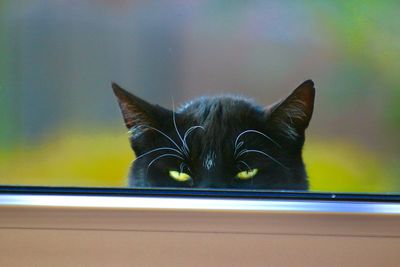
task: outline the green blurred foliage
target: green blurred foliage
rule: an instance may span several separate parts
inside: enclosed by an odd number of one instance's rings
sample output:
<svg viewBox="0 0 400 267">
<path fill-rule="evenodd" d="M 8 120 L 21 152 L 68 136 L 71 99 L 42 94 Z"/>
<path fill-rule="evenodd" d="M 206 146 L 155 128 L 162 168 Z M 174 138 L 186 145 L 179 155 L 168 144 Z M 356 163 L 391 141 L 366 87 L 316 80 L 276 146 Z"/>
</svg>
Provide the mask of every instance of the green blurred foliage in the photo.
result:
<svg viewBox="0 0 400 267">
<path fill-rule="evenodd" d="M 340 85 L 340 80 L 347 80 L 347 87 L 337 87 L 336 93 L 341 94 L 345 91 L 358 89 L 348 101 L 354 100 L 371 87 L 379 92 L 378 96 L 383 99 L 387 103 L 384 107 L 384 116 L 387 120 L 388 124 L 395 128 L 400 128 L 400 110 L 399 106 L 400 100 L 400 77 L 397 72 L 400 67 L 400 21 L 399 17 L 400 1 L 372 1 L 351 0 L 349 1 L 335 1 L 335 3 L 327 1 L 310 1 L 310 3 L 315 9 L 322 22 L 322 27 L 330 29 L 335 48 L 347 53 L 346 60 L 351 64 L 347 64 L 348 68 L 342 68 L 338 69 L 337 79 Z M 348 76 L 348 79 L 341 79 L 339 78 Z M 376 87 L 379 83 L 380 87 Z"/>
</svg>

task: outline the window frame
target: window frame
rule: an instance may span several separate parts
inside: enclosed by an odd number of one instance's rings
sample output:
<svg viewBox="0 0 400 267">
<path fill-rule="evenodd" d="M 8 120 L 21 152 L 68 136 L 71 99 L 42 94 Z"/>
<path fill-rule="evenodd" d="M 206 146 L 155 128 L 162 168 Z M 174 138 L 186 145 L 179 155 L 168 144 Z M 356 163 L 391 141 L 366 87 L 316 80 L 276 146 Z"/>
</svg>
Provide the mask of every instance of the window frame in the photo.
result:
<svg viewBox="0 0 400 267">
<path fill-rule="evenodd" d="M 280 192 L 257 193 L 240 191 L 180 190 L 83 188 L 9 187 L 2 186 L 0 190 L 0 239 L 4 241 L 0 247 L 7 257 L 0 258 L 0 263 L 5 260 L 6 266 L 47 265 L 67 266 L 72 258 L 76 264 L 88 266 L 102 266 L 101 255 L 113 256 L 115 265 L 124 266 L 128 263 L 140 266 L 165 266 L 166 262 L 174 266 L 174 261 L 182 262 L 181 266 L 188 266 L 201 255 L 209 255 L 201 258 L 201 263 L 210 266 L 236 266 L 236 256 L 226 252 L 240 248 L 240 255 L 248 255 L 252 266 L 282 266 L 281 249 L 285 249 L 285 265 L 302 266 L 323 266 L 332 261 L 342 266 L 355 261 L 366 264 L 378 263 L 391 267 L 398 259 L 398 244 L 400 237 L 400 204 L 398 196 L 373 195 L 375 200 L 367 199 L 367 195 Z M 19 253 L 25 247 L 35 253 Z M 62 258 L 54 257 L 53 251 L 61 253 Z M 90 246 L 91 253 L 81 253 Z M 195 250 L 201 246 L 201 251 Z M 260 248 L 266 252 L 260 253 Z M 216 260 L 212 255 L 218 255 Z"/>
<path fill-rule="evenodd" d="M 206 198 L 221 198 L 242 199 L 297 200 L 327 201 L 384 202 L 400 202 L 400 194 L 390 193 L 348 193 L 334 192 L 330 193 L 326 192 L 294 191 L 289 191 L 279 190 L 273 191 L 261 190 L 211 189 L 184 189 L 162 188 L 121 188 L 99 187 L 73 187 L 39 186 L 22 186 L 0 185 L 0 195 L 6 194 L 31 195 L 43 195 L 82 196 L 105 196 L 110 197 L 115 196 L 148 197 L 152 196 L 163 197 L 178 197 L 193 198 L 197 197 Z"/>
</svg>

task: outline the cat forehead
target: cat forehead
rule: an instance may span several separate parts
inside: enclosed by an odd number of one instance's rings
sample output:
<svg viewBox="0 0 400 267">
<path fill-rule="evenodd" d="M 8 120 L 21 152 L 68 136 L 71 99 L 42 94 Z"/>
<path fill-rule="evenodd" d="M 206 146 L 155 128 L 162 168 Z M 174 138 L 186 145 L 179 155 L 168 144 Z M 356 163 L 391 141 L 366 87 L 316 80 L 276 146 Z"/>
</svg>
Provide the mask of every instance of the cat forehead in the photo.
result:
<svg viewBox="0 0 400 267">
<path fill-rule="evenodd" d="M 188 138 L 188 142 L 197 144 L 203 155 L 205 166 L 210 166 L 214 164 L 215 158 L 219 153 L 209 152 L 221 147 L 227 150 L 232 149 L 232 143 L 240 132 L 252 128 L 262 128 L 264 124 L 264 118 L 265 112 L 263 108 L 252 101 L 246 98 L 231 96 L 221 96 L 217 97 L 204 97 L 190 102 L 184 105 L 178 112 L 180 119 L 177 126 L 183 129 L 193 129 L 193 127 L 200 127 L 203 129 L 198 129 L 190 132 L 190 136 L 196 136 L 196 139 Z"/>
<path fill-rule="evenodd" d="M 247 115 L 256 114 L 254 115 L 259 115 L 264 112 L 263 108 L 250 99 L 237 96 L 219 96 L 217 97 L 203 97 L 189 102 L 182 105 L 178 112 L 179 114 L 191 116 L 192 118 L 197 120 L 200 123 L 208 123 L 215 120 L 220 121 L 226 119 L 233 119 Z"/>
<path fill-rule="evenodd" d="M 224 96 L 220 96 L 206 97 L 206 96 L 195 99 L 185 103 L 180 107 L 179 111 L 183 111 L 187 109 L 193 108 L 198 109 L 206 109 L 210 107 L 220 106 L 219 105 L 227 107 L 232 106 L 258 106 L 255 101 L 249 98 L 245 97 L 238 96 L 232 95 L 222 95 Z"/>
</svg>

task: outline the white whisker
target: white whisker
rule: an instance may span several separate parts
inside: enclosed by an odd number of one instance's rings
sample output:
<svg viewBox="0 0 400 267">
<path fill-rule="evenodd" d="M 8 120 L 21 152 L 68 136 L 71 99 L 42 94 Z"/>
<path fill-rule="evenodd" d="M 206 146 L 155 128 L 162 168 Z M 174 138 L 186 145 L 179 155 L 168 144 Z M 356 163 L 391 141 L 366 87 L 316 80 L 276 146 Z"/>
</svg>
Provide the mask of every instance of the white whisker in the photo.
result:
<svg viewBox="0 0 400 267">
<path fill-rule="evenodd" d="M 244 164 L 247 168 L 249 172 L 251 169 L 250 167 L 246 162 L 242 161 L 238 161 L 238 162 Z"/>
<path fill-rule="evenodd" d="M 241 150 L 238 154 L 235 155 L 235 159 L 237 159 L 242 155 L 243 155 L 246 150 L 247 149 L 245 149 Z"/>
<path fill-rule="evenodd" d="M 290 169 L 288 168 L 280 162 L 273 157 L 266 153 L 262 151 L 256 150 L 245 150 L 247 149 L 243 150 L 238 154 L 236 158 L 240 157 L 242 155 L 248 153 L 258 153 L 263 155 L 269 158 L 274 161 L 274 162 L 278 164 L 286 169 Z"/>
<path fill-rule="evenodd" d="M 259 131 L 251 129 L 244 131 L 238 135 L 235 141 L 235 148 L 237 145 L 238 141 L 242 135 L 243 136 L 244 134 L 251 133 L 255 133 L 260 135 L 266 138 L 272 142 L 280 148 L 281 148 L 281 145 L 272 139 L 272 138 L 265 134 Z"/>
<path fill-rule="evenodd" d="M 173 120 L 173 124 L 176 132 L 178 136 L 182 143 L 182 150 L 187 157 L 188 155 L 188 151 L 185 150 L 184 141 L 178 129 L 176 122 L 175 107 L 173 99 L 172 100 L 172 104 L 173 108 L 172 112 Z"/>
<path fill-rule="evenodd" d="M 186 165 L 183 161 L 180 165 L 180 173 L 182 173 L 185 165 Z"/>
<path fill-rule="evenodd" d="M 136 160 L 145 156 L 152 153 L 159 151 L 166 150 L 170 150 L 176 152 L 182 156 L 183 156 L 181 152 L 178 150 L 173 148 L 165 147 L 159 147 L 161 148 L 157 148 L 144 153 L 145 154 L 139 155 L 141 156 L 136 157 L 132 163 L 136 161 Z"/>
<path fill-rule="evenodd" d="M 199 125 L 195 126 L 193 126 L 188 129 L 185 133 L 183 139 L 183 144 L 185 147 L 188 153 L 189 151 L 190 153 L 188 146 L 186 142 L 186 139 L 190 133 L 194 131 L 195 129 L 200 128 L 203 130 L 204 130 L 204 127 Z"/>
<path fill-rule="evenodd" d="M 236 155 L 237 151 L 244 143 L 242 140 L 241 143 L 240 141 L 236 147 L 235 145 L 234 155 Z"/>
<path fill-rule="evenodd" d="M 184 160 L 183 157 L 180 156 L 175 154 L 165 154 L 161 155 L 157 157 L 150 162 L 147 167 L 147 172 L 148 170 L 154 162 L 155 162 L 160 159 L 164 157 L 173 157 L 178 158 L 182 160 Z"/>
<path fill-rule="evenodd" d="M 178 149 L 181 153 L 179 154 L 183 154 L 184 150 L 183 152 L 180 146 L 179 148 L 179 145 L 171 138 L 166 134 L 163 132 L 153 127 L 146 125 L 140 125 L 137 127 L 146 127 L 157 132 L 161 134 L 173 143 Z"/>
</svg>

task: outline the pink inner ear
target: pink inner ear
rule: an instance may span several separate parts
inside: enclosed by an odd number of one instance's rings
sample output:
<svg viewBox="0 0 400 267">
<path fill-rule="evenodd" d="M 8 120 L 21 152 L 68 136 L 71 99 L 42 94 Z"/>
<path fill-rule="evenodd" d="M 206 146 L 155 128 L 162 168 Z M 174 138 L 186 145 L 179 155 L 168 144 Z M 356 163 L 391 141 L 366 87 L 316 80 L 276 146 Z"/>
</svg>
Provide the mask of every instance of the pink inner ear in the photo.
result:
<svg viewBox="0 0 400 267">
<path fill-rule="evenodd" d="M 141 119 L 139 118 L 141 117 L 137 111 L 136 112 L 134 106 L 129 104 L 130 103 L 121 103 L 120 101 L 120 107 L 122 111 L 123 116 L 126 126 L 128 129 L 133 127 L 134 125 L 139 124 L 140 124 Z"/>
<path fill-rule="evenodd" d="M 115 95 L 116 95 L 124 120 L 125 124 L 128 129 L 138 125 L 145 124 L 147 125 L 151 122 L 145 111 L 140 108 L 140 105 L 151 105 L 146 103 L 142 100 L 131 94 L 123 89 L 118 85 L 116 83 L 112 83 L 112 87 Z"/>
</svg>

